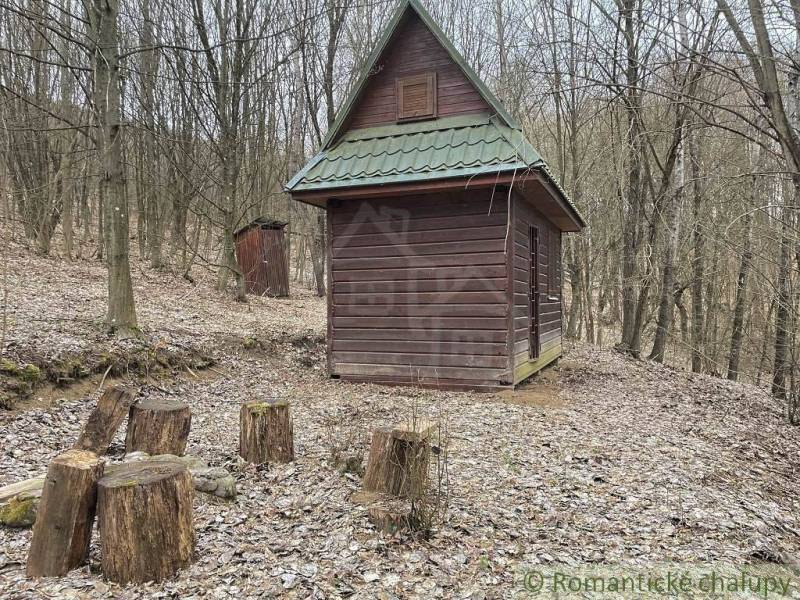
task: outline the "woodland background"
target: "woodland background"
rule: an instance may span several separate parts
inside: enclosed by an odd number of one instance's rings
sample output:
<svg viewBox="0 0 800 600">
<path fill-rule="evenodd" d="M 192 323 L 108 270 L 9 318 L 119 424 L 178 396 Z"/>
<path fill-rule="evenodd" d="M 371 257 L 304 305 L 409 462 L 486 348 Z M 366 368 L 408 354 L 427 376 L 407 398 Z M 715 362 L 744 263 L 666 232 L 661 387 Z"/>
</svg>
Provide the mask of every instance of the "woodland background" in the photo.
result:
<svg viewBox="0 0 800 600">
<path fill-rule="evenodd" d="M 695 371 L 767 385 L 786 403 L 789 420 L 800 421 L 797 334 L 799 320 L 800 92 L 800 1 L 680 0 L 439 0 L 425 4 L 461 52 L 520 122 L 590 224 L 583 234 L 564 236 L 565 335 Z M 235 266 L 232 231 L 259 215 L 288 220 L 293 278 L 324 295 L 324 213 L 289 201 L 281 187 L 315 150 L 392 10 L 394 1 L 341 0 L 0 0 L 0 206 L 4 244 L 21 239 L 39 254 L 105 262 L 108 267 L 108 326 L 123 334 L 137 325 L 130 271 L 135 260 L 191 278 L 201 269 L 215 272 L 218 287 L 244 300 L 243 281 Z"/>
</svg>

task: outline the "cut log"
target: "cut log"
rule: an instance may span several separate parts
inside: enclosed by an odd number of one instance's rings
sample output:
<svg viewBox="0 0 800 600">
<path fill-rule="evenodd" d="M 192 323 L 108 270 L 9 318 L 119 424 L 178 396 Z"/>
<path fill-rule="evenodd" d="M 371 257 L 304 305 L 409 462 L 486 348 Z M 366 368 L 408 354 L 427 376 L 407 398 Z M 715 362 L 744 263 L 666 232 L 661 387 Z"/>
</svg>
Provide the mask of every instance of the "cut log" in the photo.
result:
<svg viewBox="0 0 800 600">
<path fill-rule="evenodd" d="M 174 575 L 178 570 L 190 564 L 194 550 L 195 538 L 192 520 L 192 505 L 193 491 L 191 474 L 183 463 L 173 461 L 140 461 L 126 464 L 98 481 L 98 523 L 100 531 L 101 561 L 104 574 L 107 579 L 121 584 L 164 580 Z"/>
<path fill-rule="evenodd" d="M 79 438 L 73 447 L 78 449 L 91 451 L 98 455 L 105 454 L 116 432 L 122 423 L 135 399 L 134 392 L 121 386 L 117 386 L 107 390 L 98 400 L 97 406 L 91 414 Z"/>
<path fill-rule="evenodd" d="M 27 573 L 28 577 L 60 576 L 79 566 L 86 560 L 95 513 L 98 479 L 103 475 L 104 463 L 97 455 L 89 451 L 72 449 L 56 457 L 49 466 L 35 523 L 27 563 Z"/>
<path fill-rule="evenodd" d="M 226 499 L 235 498 L 237 493 L 235 478 L 225 469 L 217 467 L 209 467 L 206 462 L 199 457 L 188 455 L 181 457 L 170 455 L 159 455 L 151 456 L 142 452 L 126 455 L 125 462 L 154 460 L 159 461 L 180 461 L 189 468 L 195 490 Z M 45 475 L 37 477 L 0 488 L 0 524 L 10 526 L 28 526 L 33 523 L 33 518 L 38 510 L 39 498 L 41 498 Z M 106 464 L 103 475 L 112 475 L 125 466 L 124 464 Z M 20 512 L 23 508 L 27 511 L 23 516 Z"/>
<path fill-rule="evenodd" d="M 363 485 L 365 491 L 404 497 L 417 497 L 424 493 L 427 482 L 430 447 L 430 436 L 437 427 L 435 423 L 421 421 L 412 426 L 385 427 L 373 429 L 372 440 Z"/>
<path fill-rule="evenodd" d="M 131 406 L 126 437 L 126 452 L 142 451 L 152 455 L 163 454 L 171 454 L 180 456 L 184 454 L 191 423 L 191 411 L 187 404 L 174 400 L 148 399 Z"/>
<path fill-rule="evenodd" d="M 294 460 L 293 437 L 293 426 L 289 405 L 286 401 L 278 400 L 262 402 L 250 402 L 242 405 L 240 412 L 240 456 L 250 463 L 261 464 L 268 462 L 290 462 Z"/>
</svg>

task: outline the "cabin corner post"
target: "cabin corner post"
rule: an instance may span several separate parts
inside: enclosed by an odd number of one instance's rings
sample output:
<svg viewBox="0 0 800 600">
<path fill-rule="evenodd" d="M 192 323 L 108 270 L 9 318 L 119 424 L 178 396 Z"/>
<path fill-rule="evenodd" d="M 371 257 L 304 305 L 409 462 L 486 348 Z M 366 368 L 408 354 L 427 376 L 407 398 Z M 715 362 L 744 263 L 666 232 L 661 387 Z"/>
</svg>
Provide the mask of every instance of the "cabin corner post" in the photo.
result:
<svg viewBox="0 0 800 600">
<path fill-rule="evenodd" d="M 508 380 L 501 383 L 513 386 L 515 382 L 514 372 L 515 366 L 514 346 L 515 342 L 514 316 L 514 268 L 515 246 L 515 233 L 516 229 L 515 216 L 516 215 L 513 188 L 509 188 L 505 191 L 507 198 L 507 215 L 505 249 L 506 259 L 506 284 L 507 306 L 507 338 L 506 343 L 508 362 Z"/>
<path fill-rule="evenodd" d="M 332 377 L 334 373 L 333 352 L 332 351 L 334 338 L 334 321 L 333 323 L 334 312 L 333 297 L 334 277 L 332 269 L 333 241 L 333 233 L 331 221 L 331 204 L 332 200 L 325 203 L 325 229 L 326 259 L 325 268 L 327 273 L 326 300 L 327 307 L 326 360 L 327 373 L 328 377 Z"/>
</svg>

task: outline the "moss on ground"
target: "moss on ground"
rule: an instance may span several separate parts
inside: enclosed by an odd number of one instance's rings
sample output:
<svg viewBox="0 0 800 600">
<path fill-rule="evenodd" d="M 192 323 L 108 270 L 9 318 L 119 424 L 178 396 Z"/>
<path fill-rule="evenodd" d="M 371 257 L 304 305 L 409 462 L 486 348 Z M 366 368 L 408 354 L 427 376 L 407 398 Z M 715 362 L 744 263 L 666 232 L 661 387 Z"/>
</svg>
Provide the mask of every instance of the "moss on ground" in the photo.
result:
<svg viewBox="0 0 800 600">
<path fill-rule="evenodd" d="M 175 374 L 186 369 L 197 371 L 208 368 L 216 362 L 213 358 L 193 349 L 177 349 L 168 347 L 163 341 L 150 342 L 146 340 L 139 340 L 135 344 L 122 347 L 102 348 L 69 355 L 56 360 L 48 356 L 28 352 L 14 360 L 8 357 L 0 359 L 0 409 L 13 409 L 19 401 L 32 395 L 36 388 L 46 382 L 59 387 L 65 387 L 96 374 L 115 377 L 148 376 L 163 374 Z"/>
<path fill-rule="evenodd" d="M 0 524 L 12 527 L 31 527 L 35 521 L 38 504 L 38 499 L 31 496 L 21 495 L 11 499 L 5 506 L 0 508 Z"/>
</svg>

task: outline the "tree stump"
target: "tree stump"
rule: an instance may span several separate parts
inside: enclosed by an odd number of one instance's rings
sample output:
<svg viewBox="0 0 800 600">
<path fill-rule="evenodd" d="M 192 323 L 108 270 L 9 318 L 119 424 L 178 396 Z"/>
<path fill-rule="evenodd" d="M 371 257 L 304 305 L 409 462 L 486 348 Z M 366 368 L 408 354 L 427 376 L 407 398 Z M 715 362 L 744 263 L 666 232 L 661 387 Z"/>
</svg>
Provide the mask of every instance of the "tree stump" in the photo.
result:
<svg viewBox="0 0 800 600">
<path fill-rule="evenodd" d="M 373 429 L 371 445 L 362 488 L 366 491 L 402 497 L 416 497 L 423 493 L 427 482 L 430 447 L 429 438 L 437 426 L 434 422 L 421 421 L 413 426 L 385 427 Z"/>
<path fill-rule="evenodd" d="M 240 411 L 240 446 L 239 455 L 247 461 L 256 464 L 262 464 L 268 462 L 290 462 L 294 460 L 293 439 L 293 425 L 291 417 L 289 404 L 282 400 L 272 400 L 264 402 L 251 402 L 243 404 Z"/>
<path fill-rule="evenodd" d="M 94 452 L 72 449 L 56 457 L 49 466 L 35 523 L 27 564 L 28 577 L 60 576 L 81 565 L 87 556 L 96 507 L 97 481 L 103 475 L 104 463 Z"/>
<path fill-rule="evenodd" d="M 126 453 L 137 451 L 142 451 L 152 455 L 167 454 L 182 456 L 185 452 L 187 440 L 191 425 L 191 410 L 187 404 L 174 400 L 148 399 L 131 406 L 126 439 Z"/>
<path fill-rule="evenodd" d="M 98 401 L 97 406 L 91 414 L 81 434 L 73 447 L 82 450 L 89 450 L 99 455 L 105 454 L 115 434 L 128 412 L 135 399 L 135 392 L 120 386 L 116 386 L 105 391 Z"/>
<path fill-rule="evenodd" d="M 193 484 L 191 474 L 183 463 L 172 461 L 144 461 L 125 464 L 98 482 L 98 521 L 100 532 L 102 569 L 106 578 L 117 583 L 160 581 L 170 577 L 179 569 L 190 564 L 194 550 L 195 538 L 192 519 Z"/>
</svg>

